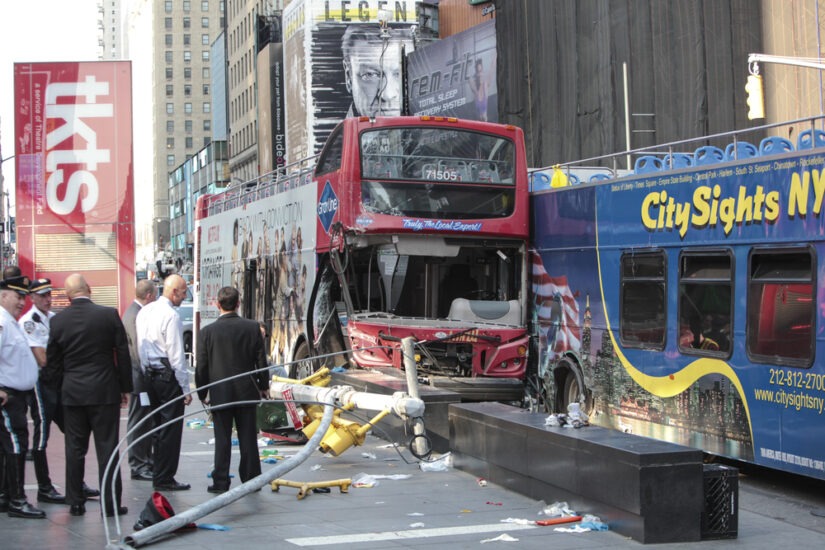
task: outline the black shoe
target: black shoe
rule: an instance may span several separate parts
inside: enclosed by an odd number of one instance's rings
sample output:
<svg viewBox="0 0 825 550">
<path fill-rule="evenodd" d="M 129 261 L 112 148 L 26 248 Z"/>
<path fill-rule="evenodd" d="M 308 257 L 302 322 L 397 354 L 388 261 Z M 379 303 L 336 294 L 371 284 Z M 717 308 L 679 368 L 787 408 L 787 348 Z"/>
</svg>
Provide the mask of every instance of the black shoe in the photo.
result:
<svg viewBox="0 0 825 550">
<path fill-rule="evenodd" d="M 0 513 L 5 512 L 7 512 L 9 508 L 9 498 L 7 494 L 4 494 L 0 495 Z"/>
<path fill-rule="evenodd" d="M 171 481 L 164 483 L 155 483 L 153 488 L 156 490 L 177 491 L 188 490 L 192 487 L 188 484 L 180 483 L 173 479 Z"/>
<path fill-rule="evenodd" d="M 64 495 L 60 494 L 53 486 L 47 490 L 38 490 L 37 499 L 38 502 L 42 502 L 60 504 L 65 504 L 66 500 Z"/>
<path fill-rule="evenodd" d="M 26 500 L 18 501 L 11 500 L 9 504 L 8 513 L 8 517 L 14 517 L 32 519 L 41 519 L 46 517 L 45 512 L 32 506 Z"/>
<path fill-rule="evenodd" d="M 211 485 L 207 487 L 207 492 L 215 494 L 219 494 L 227 492 L 229 488 L 230 487 L 226 486 Z"/>
<path fill-rule="evenodd" d="M 82 516 L 84 515 L 86 511 L 85 506 L 84 504 L 75 504 L 70 506 L 70 515 L 75 516 Z"/>
<path fill-rule="evenodd" d="M 89 487 L 84 481 L 83 486 L 83 494 L 86 499 L 92 498 L 96 498 L 100 496 L 100 491 Z"/>
<path fill-rule="evenodd" d="M 118 506 L 116 511 L 112 509 L 108 509 L 106 512 L 106 516 L 109 517 L 113 517 L 114 515 L 123 516 L 127 514 L 128 512 L 128 507 L 124 506 Z"/>
<path fill-rule="evenodd" d="M 144 481 L 153 481 L 153 476 L 152 472 L 140 471 L 142 472 L 133 472 L 131 475 L 131 479 L 135 480 Z"/>
</svg>

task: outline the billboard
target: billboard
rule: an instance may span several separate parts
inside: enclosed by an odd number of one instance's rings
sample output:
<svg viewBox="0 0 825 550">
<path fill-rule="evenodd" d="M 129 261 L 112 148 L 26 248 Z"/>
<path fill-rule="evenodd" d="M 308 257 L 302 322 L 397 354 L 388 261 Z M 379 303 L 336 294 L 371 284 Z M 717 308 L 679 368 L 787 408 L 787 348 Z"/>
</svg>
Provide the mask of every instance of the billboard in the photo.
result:
<svg viewBox="0 0 825 550">
<path fill-rule="evenodd" d="M 133 196 L 131 63 L 121 62 L 15 63 L 14 68 L 16 195 L 19 263 L 23 273 L 32 277 L 50 277 L 57 291 L 54 297 L 55 309 L 67 304 L 61 288 L 66 275 L 76 272 L 83 273 L 93 290 L 95 302 L 118 308 L 122 313 L 134 297 L 134 201 Z"/>
<path fill-rule="evenodd" d="M 360 2 L 319 0 L 294 0 L 285 8 L 283 16 L 287 139 L 287 162 L 293 162 L 319 152 L 332 129 L 346 116 L 391 116 L 401 114 L 403 103 L 402 58 L 415 49 L 416 15 L 414 0 L 398 0 L 394 2 L 379 0 L 365 0 Z M 383 33 L 378 22 L 378 9 L 388 10 L 391 16 Z"/>
<path fill-rule="evenodd" d="M 451 116 L 474 120 L 498 122 L 496 75 L 496 44 L 495 21 L 491 20 L 412 52 L 408 58 L 408 84 L 409 110 L 411 115 Z"/>
</svg>

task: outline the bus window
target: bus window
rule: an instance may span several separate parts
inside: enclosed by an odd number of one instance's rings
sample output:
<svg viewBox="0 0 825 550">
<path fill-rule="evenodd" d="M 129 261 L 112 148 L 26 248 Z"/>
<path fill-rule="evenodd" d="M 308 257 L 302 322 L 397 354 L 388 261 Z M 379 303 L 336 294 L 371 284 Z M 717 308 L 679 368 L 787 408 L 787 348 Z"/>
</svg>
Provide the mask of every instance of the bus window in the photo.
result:
<svg viewBox="0 0 825 550">
<path fill-rule="evenodd" d="M 731 348 L 732 290 L 733 271 L 731 257 L 727 252 L 717 253 L 704 251 L 684 253 L 680 259 L 679 312 L 679 348 L 681 352 L 696 353 L 717 352 L 729 356 Z"/>
<path fill-rule="evenodd" d="M 660 350 L 664 348 L 665 334 L 665 305 L 666 289 L 664 252 L 659 251 L 646 253 L 626 253 L 621 258 L 620 332 L 622 344 L 626 346 Z"/>
<path fill-rule="evenodd" d="M 318 161 L 316 169 L 316 175 L 325 174 L 340 169 L 342 161 L 343 147 L 343 126 L 340 125 L 334 129 L 325 146 Z"/>
<path fill-rule="evenodd" d="M 747 350 L 755 360 L 767 363 L 798 366 L 810 366 L 813 357 L 814 343 L 813 321 L 815 312 L 814 293 L 814 263 L 810 250 L 798 250 L 763 251 L 753 252 L 750 259 L 748 302 Z"/>
</svg>

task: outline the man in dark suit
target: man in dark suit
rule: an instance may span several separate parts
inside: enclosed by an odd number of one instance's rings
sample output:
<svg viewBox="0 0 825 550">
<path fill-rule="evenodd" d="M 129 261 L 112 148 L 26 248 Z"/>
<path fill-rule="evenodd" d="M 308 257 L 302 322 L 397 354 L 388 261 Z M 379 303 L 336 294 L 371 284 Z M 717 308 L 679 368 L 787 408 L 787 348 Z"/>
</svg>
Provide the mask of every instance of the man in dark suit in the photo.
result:
<svg viewBox="0 0 825 550">
<path fill-rule="evenodd" d="M 79 516 L 85 513 L 85 500 L 82 483 L 90 435 L 94 436 L 103 506 L 107 515 L 124 514 L 129 511 L 121 504 L 121 481 L 119 467 L 115 474 L 115 495 L 109 494 L 112 478 L 102 479 L 106 465 L 117 446 L 121 404 L 126 404 L 132 388 L 131 363 L 125 330 L 116 309 L 95 304 L 90 300 L 91 290 L 83 275 L 73 273 L 65 280 L 65 291 L 72 304 L 52 318 L 47 353 L 47 370 L 57 378 L 62 377 L 61 394 L 64 414 L 66 475 L 66 500 L 70 507 L 71 515 Z"/>
<path fill-rule="evenodd" d="M 128 437 L 129 446 L 128 457 L 132 479 L 147 481 L 153 481 L 152 463 L 152 445 L 154 437 L 149 436 L 136 443 L 134 442 L 151 430 L 157 423 L 150 420 L 145 421 L 135 431 L 131 430 L 150 414 L 152 409 L 149 405 L 147 392 L 144 382 L 144 377 L 141 367 L 137 343 L 136 320 L 138 313 L 145 305 L 154 301 L 157 295 L 157 288 L 153 282 L 143 278 L 136 285 L 135 294 L 136 298 L 125 311 L 122 319 L 126 332 L 131 359 L 133 387 L 128 413 L 127 431 L 133 432 Z"/>
<path fill-rule="evenodd" d="M 223 287 L 218 291 L 217 302 L 221 315 L 216 321 L 200 330 L 198 337 L 195 379 L 199 397 L 203 403 L 211 406 L 215 440 L 214 469 L 212 473 L 213 484 L 208 487 L 209 493 L 221 493 L 228 490 L 230 483 L 229 474 L 231 451 L 231 437 L 233 420 L 237 429 L 240 451 L 239 475 L 243 483 L 261 474 L 257 443 L 256 404 L 232 405 L 236 401 L 254 401 L 267 396 L 268 377 L 263 338 L 257 322 L 240 317 L 237 313 L 239 302 L 239 291 L 232 287 Z M 208 384 L 244 373 L 250 374 L 204 388 Z"/>
</svg>

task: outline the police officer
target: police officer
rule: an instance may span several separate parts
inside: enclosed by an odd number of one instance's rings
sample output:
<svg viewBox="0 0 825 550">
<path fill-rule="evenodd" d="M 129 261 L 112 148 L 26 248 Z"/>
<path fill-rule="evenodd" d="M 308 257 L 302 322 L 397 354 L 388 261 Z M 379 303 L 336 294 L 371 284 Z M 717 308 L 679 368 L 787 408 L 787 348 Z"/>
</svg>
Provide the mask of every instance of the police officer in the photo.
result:
<svg viewBox="0 0 825 550">
<path fill-rule="evenodd" d="M 28 277 L 19 276 L 0 280 L 0 389 L 8 395 L 0 410 L 3 419 L 0 423 L 0 444 L 6 457 L 5 464 L 6 495 L 0 495 L 0 510 L 6 509 L 10 517 L 33 518 L 45 518 L 46 513 L 28 504 L 24 490 L 25 459 L 28 443 L 27 410 L 29 397 L 37 382 L 39 369 L 24 333 L 20 328 L 16 319 L 22 312 L 29 289 Z"/>
<path fill-rule="evenodd" d="M 136 317 L 136 331 L 140 361 L 146 380 L 145 388 L 158 425 L 169 424 L 158 430 L 153 467 L 153 487 L 157 490 L 177 491 L 190 489 L 190 485 L 178 482 L 174 477 L 178 469 L 185 407 L 190 404 L 192 399 L 189 386 L 189 375 L 184 353 L 182 321 L 176 309 L 186 297 L 187 285 L 181 276 L 174 274 L 165 278 L 162 296 L 142 308 Z"/>
<path fill-rule="evenodd" d="M 51 424 L 53 419 L 58 426 L 62 426 L 62 418 L 58 412 L 58 388 L 41 377 L 30 396 L 29 406 L 34 428 L 32 455 L 38 484 L 38 502 L 65 504 L 65 496 L 59 493 L 51 482 L 46 453 L 46 448 Z M 42 369 L 46 364 L 46 349 L 49 333 L 49 323 L 54 314 L 51 310 L 52 290 L 50 278 L 31 280 L 29 292 L 33 305 L 18 321 L 25 334 L 39 368 Z"/>
</svg>

